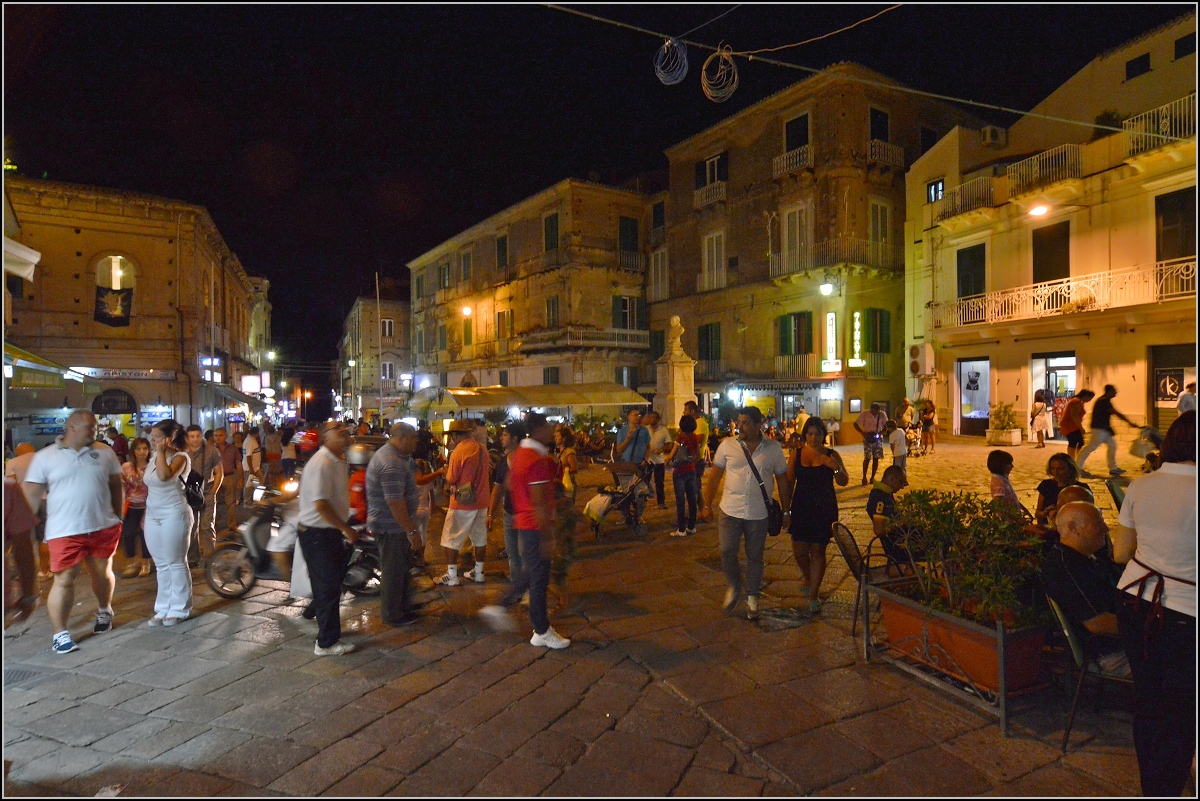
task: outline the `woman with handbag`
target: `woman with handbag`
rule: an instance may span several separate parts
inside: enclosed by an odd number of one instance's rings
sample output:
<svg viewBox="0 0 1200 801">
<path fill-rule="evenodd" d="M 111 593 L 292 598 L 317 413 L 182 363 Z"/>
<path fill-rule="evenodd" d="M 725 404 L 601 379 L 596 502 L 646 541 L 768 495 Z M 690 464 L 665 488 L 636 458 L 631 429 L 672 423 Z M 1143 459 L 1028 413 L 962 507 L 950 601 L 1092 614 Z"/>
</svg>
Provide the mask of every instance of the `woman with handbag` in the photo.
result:
<svg viewBox="0 0 1200 801">
<path fill-rule="evenodd" d="M 142 476 L 147 492 L 144 530 L 146 543 L 154 560 L 158 588 L 155 603 L 155 615 L 149 622 L 150 626 L 173 626 L 189 617 L 192 605 L 192 586 L 187 554 L 194 514 L 186 499 L 183 479 L 191 472 L 191 463 L 186 451 L 186 429 L 173 420 L 159 421 L 151 430 L 150 443 L 155 457 Z"/>
<path fill-rule="evenodd" d="M 701 445 L 699 436 L 695 433 L 697 428 L 696 419 L 685 413 L 679 420 L 679 430 L 672 448 L 666 456 L 666 462 L 672 466 L 672 477 L 676 506 L 677 530 L 670 536 L 683 537 L 696 534 L 696 521 L 698 501 L 697 471 L 696 466 L 701 458 Z"/>
<path fill-rule="evenodd" d="M 795 558 L 800 574 L 800 595 L 809 597 L 808 612 L 819 613 L 822 607 L 818 595 L 826 567 L 826 550 L 832 535 L 832 526 L 838 519 L 838 505 L 833 482 L 845 487 L 850 479 L 839 453 L 825 446 L 827 432 L 824 424 L 818 417 L 809 417 L 802 430 L 803 443 L 788 469 L 788 481 L 793 487 L 790 508 L 786 513 Z"/>
<path fill-rule="evenodd" d="M 1035 394 L 1032 407 L 1030 411 L 1030 423 L 1031 439 L 1035 434 L 1038 443 L 1035 448 L 1045 448 L 1045 437 L 1052 434 L 1050 411 L 1045 399 L 1045 390 L 1038 390 Z"/>
<path fill-rule="evenodd" d="M 126 512 L 123 519 L 122 540 L 128 563 L 122 575 L 127 578 L 148 576 L 154 567 L 145 539 L 144 528 L 147 493 L 144 477 L 151 464 L 151 448 L 147 439 L 138 436 L 131 444 L 127 460 L 122 466 L 122 475 L 125 492 Z M 136 558 L 140 544 L 141 559 Z"/>
</svg>

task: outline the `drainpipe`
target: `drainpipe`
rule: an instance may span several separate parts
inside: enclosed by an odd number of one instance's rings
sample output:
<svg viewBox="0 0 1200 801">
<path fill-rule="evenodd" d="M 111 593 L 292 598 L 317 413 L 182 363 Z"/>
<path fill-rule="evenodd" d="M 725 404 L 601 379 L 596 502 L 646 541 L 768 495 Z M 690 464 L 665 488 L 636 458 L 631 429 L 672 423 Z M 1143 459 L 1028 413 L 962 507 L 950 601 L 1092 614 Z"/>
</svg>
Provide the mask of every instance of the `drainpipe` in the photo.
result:
<svg viewBox="0 0 1200 801">
<path fill-rule="evenodd" d="M 187 380 L 189 408 L 189 424 L 194 410 L 192 376 L 188 371 L 185 350 L 185 328 L 183 312 L 180 305 L 181 297 L 180 269 L 181 263 L 181 231 L 182 211 L 177 216 L 177 234 L 175 239 L 176 247 L 175 271 L 176 301 L 175 305 L 178 319 L 179 330 L 178 334 L 179 340 L 180 372 Z"/>
</svg>

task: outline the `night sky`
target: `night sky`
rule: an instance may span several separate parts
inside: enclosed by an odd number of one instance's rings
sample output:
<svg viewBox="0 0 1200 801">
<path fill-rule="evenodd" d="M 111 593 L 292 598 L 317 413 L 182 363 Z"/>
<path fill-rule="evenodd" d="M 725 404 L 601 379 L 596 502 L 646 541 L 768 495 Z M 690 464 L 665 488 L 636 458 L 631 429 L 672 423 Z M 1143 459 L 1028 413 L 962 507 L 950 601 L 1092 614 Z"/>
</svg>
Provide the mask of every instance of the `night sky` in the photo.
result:
<svg viewBox="0 0 1200 801">
<path fill-rule="evenodd" d="M 405 263 L 454 234 L 566 177 L 587 178 L 593 171 L 609 182 L 667 166 L 661 151 L 807 75 L 799 71 L 739 60 L 740 86 L 731 100 L 718 106 L 702 96 L 698 75 L 707 51 L 689 49 L 690 72 L 682 84 L 665 88 L 653 74 L 652 61 L 660 40 L 540 6 L 5 6 L 5 128 L 11 156 L 25 175 L 146 192 L 204 205 L 249 273 L 271 279 L 275 338 L 290 362 L 334 358 L 343 315 L 358 292 L 373 292 L 374 271 L 407 281 Z M 781 60 L 819 68 L 841 60 L 854 60 L 917 88 L 1018 108 L 1030 108 L 1094 56 L 1187 11 L 1191 5 L 999 6 L 906 6 L 831 39 L 773 55 Z M 743 6 L 692 35 L 691 39 L 745 50 L 796 42 L 867 17 L 885 6 Z M 586 6 L 593 13 L 677 36 L 732 7 L 722 6 Z M 1013 117 L 974 111 L 1002 125 Z"/>
</svg>

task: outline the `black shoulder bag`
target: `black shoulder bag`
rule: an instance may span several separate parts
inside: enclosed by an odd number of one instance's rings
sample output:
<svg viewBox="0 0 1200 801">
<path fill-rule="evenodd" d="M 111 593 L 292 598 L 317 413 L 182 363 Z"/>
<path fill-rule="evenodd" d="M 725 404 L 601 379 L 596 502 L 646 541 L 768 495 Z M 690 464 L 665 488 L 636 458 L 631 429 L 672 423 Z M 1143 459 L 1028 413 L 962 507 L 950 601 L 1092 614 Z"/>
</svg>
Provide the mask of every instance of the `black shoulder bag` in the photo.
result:
<svg viewBox="0 0 1200 801">
<path fill-rule="evenodd" d="M 768 535 L 777 536 L 782 528 L 784 512 L 780 504 L 774 497 L 768 496 L 760 474 L 753 461 L 752 456 L 744 442 L 740 442 L 741 447 L 748 460 L 749 465 L 761 491 L 768 513 Z"/>
</svg>

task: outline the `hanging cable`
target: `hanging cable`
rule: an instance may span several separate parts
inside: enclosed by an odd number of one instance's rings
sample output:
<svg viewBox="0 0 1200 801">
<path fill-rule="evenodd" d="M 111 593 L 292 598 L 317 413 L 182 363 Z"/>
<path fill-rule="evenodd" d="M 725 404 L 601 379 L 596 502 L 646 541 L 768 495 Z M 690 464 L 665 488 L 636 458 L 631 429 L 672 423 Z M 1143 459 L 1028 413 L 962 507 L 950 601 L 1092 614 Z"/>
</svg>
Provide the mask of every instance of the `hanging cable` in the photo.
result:
<svg viewBox="0 0 1200 801">
<path fill-rule="evenodd" d="M 747 59 L 804 72 L 813 75 L 824 75 L 833 79 L 876 87 L 923 97 L 1032 118 L 1119 133 L 1124 132 L 1124 128 L 1098 123 L 1094 121 L 1082 121 L 1044 114 L 917 89 L 899 84 L 887 83 L 866 78 L 842 74 L 837 74 L 824 70 L 758 56 L 748 55 Z M 669 39 L 665 34 L 567 7 L 545 3 L 545 7 L 663 39 Z M 1138 135 L 1167 141 L 1188 141 L 1188 138 L 1147 131 Z M 716 52 L 718 48 L 709 44 L 680 39 L 680 43 Z"/>
<path fill-rule="evenodd" d="M 741 7 L 741 4 L 737 4 L 716 17 L 674 38 L 677 39 L 682 39 L 722 18 L 736 9 Z"/>
<path fill-rule="evenodd" d="M 842 33 L 865 23 L 896 9 L 900 8 L 902 4 L 896 4 L 877 13 L 841 28 L 803 41 L 771 48 L 765 48 L 748 51 L 739 51 L 733 54 L 745 56 L 756 55 L 760 53 L 775 52 L 808 44 Z"/>
</svg>

